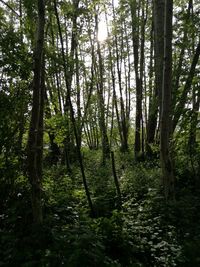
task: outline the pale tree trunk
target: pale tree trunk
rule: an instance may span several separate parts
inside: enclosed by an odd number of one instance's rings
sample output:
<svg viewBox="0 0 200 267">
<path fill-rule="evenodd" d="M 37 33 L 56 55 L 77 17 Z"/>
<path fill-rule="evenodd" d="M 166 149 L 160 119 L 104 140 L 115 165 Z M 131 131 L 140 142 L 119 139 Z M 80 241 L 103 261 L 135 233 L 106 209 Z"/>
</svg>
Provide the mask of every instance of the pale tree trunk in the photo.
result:
<svg viewBox="0 0 200 267">
<path fill-rule="evenodd" d="M 140 37 L 141 41 L 140 46 L 140 80 L 141 88 L 140 97 L 141 105 L 140 103 L 141 109 L 141 123 L 142 127 L 141 142 L 141 150 L 143 156 L 144 154 L 144 126 L 142 110 L 143 89 L 144 85 L 143 86 L 144 81 L 144 77 L 145 55 L 145 30 L 147 18 L 147 14 L 145 11 L 145 4 L 144 0 L 143 0 L 141 4 L 142 13 L 142 17 L 140 33 Z"/>
<path fill-rule="evenodd" d="M 147 123 L 147 134 L 146 147 L 146 151 L 147 155 L 151 155 L 152 153 L 150 145 L 151 144 L 154 142 L 154 139 L 157 122 L 157 116 L 158 104 L 157 107 L 156 112 L 154 112 L 154 103 L 155 91 L 153 88 L 153 65 L 153 47 L 154 43 L 153 38 L 153 23 L 152 21 L 151 38 L 150 36 L 151 41 L 150 48 L 150 54 L 149 73 L 149 85 L 148 83 L 149 90 L 148 94 L 149 94 L 148 116 Z M 147 94 L 144 96 L 147 97 Z"/>
<path fill-rule="evenodd" d="M 128 131 L 126 114 L 125 110 L 125 106 L 123 96 L 122 74 L 122 54 L 124 51 L 124 47 L 123 38 L 124 38 L 123 34 L 123 30 L 122 29 L 120 33 L 121 35 L 121 46 L 119 50 L 118 38 L 116 34 L 115 33 L 114 40 L 115 49 L 116 57 L 116 64 L 118 80 L 119 89 L 120 97 L 119 101 L 120 103 L 120 110 L 121 132 L 121 136 L 119 137 L 122 137 L 121 142 L 121 150 L 125 152 L 128 151 Z M 115 25 L 116 23 L 116 19 L 114 7 L 114 2 L 112 0 L 113 19 Z"/>
<path fill-rule="evenodd" d="M 97 49 L 98 61 L 98 65 L 97 70 L 98 68 L 98 73 L 96 72 L 98 79 L 97 89 L 99 101 L 99 112 L 100 110 L 99 119 L 99 124 L 101 132 L 102 144 L 102 161 L 104 165 L 106 160 L 110 155 L 110 150 L 109 143 L 108 139 L 106 126 L 105 119 L 105 115 L 104 96 L 104 72 L 103 59 L 101 54 L 101 50 L 99 41 L 97 41 Z M 96 13 L 95 18 L 95 24 L 96 36 L 98 36 L 98 16 Z"/>
<path fill-rule="evenodd" d="M 81 145 L 82 136 L 81 121 L 81 116 L 82 118 L 81 109 L 81 101 L 80 78 L 79 67 L 80 69 L 79 62 L 78 48 L 76 46 L 75 57 L 75 62 L 76 68 L 75 66 L 76 72 L 76 85 L 77 89 L 76 93 L 77 105 L 77 127 L 78 131 L 79 141 L 80 147 Z"/>
<path fill-rule="evenodd" d="M 171 108 L 172 100 L 171 102 L 172 88 L 172 28 L 173 6 L 173 0 L 165 0 L 165 12 L 164 35 L 164 51 L 163 72 L 163 76 L 162 97 L 161 114 L 160 137 L 160 151 L 163 183 L 164 193 L 166 200 L 174 196 L 174 179 L 173 166 L 170 152 L 171 146 L 170 148 L 171 139 L 170 141 L 171 135 L 172 125 L 171 112 Z"/>
<path fill-rule="evenodd" d="M 58 65 L 59 64 L 56 64 L 55 60 L 51 60 L 52 67 L 53 67 L 55 71 L 54 70 L 54 74 L 55 86 L 57 90 L 57 94 L 59 109 L 60 114 L 62 115 L 62 101 L 61 94 L 62 96 L 61 91 L 61 85 L 58 73 L 59 72 Z M 53 25 L 52 17 L 50 15 L 50 22 L 51 24 L 50 29 L 51 39 L 53 47 L 56 47 L 55 39 L 54 35 L 55 35 L 52 25 Z M 57 57 L 55 49 L 53 52 L 53 56 L 56 58 Z"/>
<path fill-rule="evenodd" d="M 166 0 L 155 0 L 154 3 L 154 21 L 155 41 L 155 100 L 157 104 L 155 102 L 155 109 L 159 102 L 159 104 L 160 108 L 162 104 L 162 95 L 163 89 L 162 91 L 163 79 L 163 68 L 164 48 L 164 18 L 165 4 Z M 160 115 L 161 113 L 161 108 L 160 110 Z"/>
<path fill-rule="evenodd" d="M 132 49 L 130 49 L 128 33 L 127 32 L 125 20 L 124 22 L 125 40 L 127 52 L 128 62 L 128 68 L 126 78 L 126 112 L 127 128 L 127 132 L 129 132 L 130 120 L 130 116 L 131 98 L 131 89 L 130 91 L 131 85 L 131 68 L 130 51 Z"/>
<path fill-rule="evenodd" d="M 44 75 L 43 68 L 44 70 L 43 57 L 44 38 L 45 16 L 45 5 L 43 0 L 38 0 L 38 20 L 36 38 L 35 48 L 34 55 L 34 67 L 33 90 L 33 97 L 31 117 L 30 127 L 28 140 L 27 151 L 28 157 L 27 161 L 28 169 L 28 174 L 31 185 L 32 203 L 33 221 L 37 224 L 41 224 L 43 219 L 42 212 L 41 194 L 42 180 L 42 163 L 43 141 L 43 114 L 44 92 Z"/>
<path fill-rule="evenodd" d="M 137 11 L 138 9 L 136 0 L 130 0 L 130 4 L 132 23 L 132 38 L 133 44 L 134 64 L 135 73 L 136 87 L 136 101 L 135 130 L 135 158 L 137 159 L 141 150 L 141 132 L 142 112 L 142 81 L 140 76 L 139 65 L 139 24 Z"/>
<path fill-rule="evenodd" d="M 115 109 L 115 110 L 117 121 L 118 128 L 121 145 L 121 147 L 123 143 L 122 128 L 120 120 L 120 116 L 119 111 L 117 99 L 116 88 L 116 80 L 115 69 L 115 65 L 113 61 L 113 54 L 114 54 L 112 46 L 114 47 L 114 43 L 108 45 L 109 57 L 110 68 L 112 84 L 113 95 L 112 116 L 112 121 L 111 134 L 111 138 L 110 142 L 112 143 L 112 133 L 113 129 L 114 111 L 114 107 Z M 108 37 L 109 39 L 111 35 L 109 31 L 107 15 L 106 13 L 106 19 L 107 27 Z"/>
</svg>

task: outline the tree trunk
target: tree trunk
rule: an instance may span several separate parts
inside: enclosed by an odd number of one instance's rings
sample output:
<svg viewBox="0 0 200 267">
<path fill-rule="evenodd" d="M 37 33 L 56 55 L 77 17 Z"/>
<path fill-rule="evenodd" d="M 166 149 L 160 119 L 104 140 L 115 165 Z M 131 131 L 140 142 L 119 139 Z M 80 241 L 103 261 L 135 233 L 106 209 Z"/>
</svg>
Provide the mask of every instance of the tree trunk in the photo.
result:
<svg viewBox="0 0 200 267">
<path fill-rule="evenodd" d="M 174 196 L 174 178 L 172 162 L 170 152 L 170 141 L 172 125 L 171 114 L 171 109 L 172 79 L 172 27 L 173 5 L 173 0 L 165 0 L 165 23 L 164 32 L 165 36 L 164 41 L 164 50 L 163 73 L 163 80 L 162 95 L 161 118 L 160 141 L 160 147 L 161 163 L 163 180 L 164 193 L 166 200 Z"/>
<path fill-rule="evenodd" d="M 182 73 L 183 63 L 185 52 L 186 49 L 188 45 L 187 41 L 188 37 L 188 25 L 190 21 L 191 9 L 192 11 L 193 4 L 193 0 L 189 0 L 187 12 L 185 22 L 184 29 L 184 33 L 182 42 L 182 46 L 178 59 L 177 66 L 173 69 L 175 69 L 174 74 L 175 77 L 173 87 L 173 98 L 172 96 L 173 102 L 173 110 L 175 106 L 177 101 L 177 92 L 179 88 L 180 78 Z"/>
<path fill-rule="evenodd" d="M 114 118 L 114 106 L 115 108 L 116 117 L 117 121 L 118 129 L 121 145 L 121 147 L 123 147 L 123 143 L 122 126 L 120 120 L 120 116 L 119 111 L 117 99 L 116 88 L 116 84 L 115 69 L 115 65 L 113 61 L 113 53 L 112 46 L 114 46 L 113 42 L 112 44 L 108 44 L 109 58 L 110 68 L 112 84 L 113 95 L 112 112 L 112 119 L 110 139 L 110 145 L 112 142 L 112 137 Z M 108 38 L 112 37 L 109 31 L 108 22 L 108 17 L 106 13 L 106 24 L 107 26 Z M 113 9 L 113 13 L 114 15 L 114 11 Z"/>
<path fill-rule="evenodd" d="M 153 47 L 154 43 L 153 38 L 153 21 L 152 23 L 151 36 L 150 55 L 149 74 L 149 101 L 148 112 L 147 131 L 146 150 L 147 155 L 151 155 L 152 153 L 151 149 L 150 144 L 154 143 L 154 140 L 157 123 L 158 103 L 157 106 L 156 104 L 157 108 L 154 107 L 155 97 L 155 91 L 153 88 Z"/>
<path fill-rule="evenodd" d="M 115 185 L 118 199 L 118 204 L 117 202 L 119 209 L 121 209 L 122 201 L 121 192 L 119 182 L 116 171 L 115 162 L 114 152 L 112 150 L 111 152 L 112 168 L 112 169 L 114 180 Z"/>
<path fill-rule="evenodd" d="M 43 137 L 43 117 L 44 89 L 44 72 L 43 56 L 44 38 L 45 16 L 45 5 L 43 0 L 38 0 L 38 19 L 36 39 L 34 55 L 34 67 L 33 90 L 33 99 L 32 106 L 31 119 L 29 133 L 27 151 L 28 157 L 27 161 L 28 169 L 28 174 L 31 185 L 32 200 L 32 204 L 33 220 L 36 224 L 41 224 L 43 219 L 42 210 L 41 196 L 42 178 L 42 169 Z"/>
<path fill-rule="evenodd" d="M 174 112 L 173 123 L 173 128 L 172 130 L 174 131 L 181 116 L 181 115 L 183 112 L 184 107 L 187 100 L 187 95 L 191 87 L 194 75 L 195 75 L 195 72 L 196 66 L 198 62 L 200 54 L 200 38 L 194 55 L 189 73 L 184 87 L 180 98 L 178 103 L 177 104 Z"/>
<path fill-rule="evenodd" d="M 131 0 L 130 3 L 132 22 L 132 39 L 133 43 L 134 63 L 135 74 L 136 86 L 136 102 L 135 123 L 135 158 L 137 159 L 141 150 L 141 130 L 142 110 L 142 82 L 140 77 L 139 68 L 139 26 L 137 14 L 137 4 L 136 0 Z"/>
<path fill-rule="evenodd" d="M 123 97 L 122 74 L 122 68 L 121 70 L 122 64 L 122 54 L 124 51 L 124 45 L 123 40 L 124 36 L 123 35 L 123 31 L 121 31 L 121 45 L 120 50 L 119 52 L 118 38 L 116 34 L 115 34 L 114 38 L 114 42 L 116 55 L 116 65 L 117 69 L 118 81 L 120 97 L 120 114 L 121 136 L 119 137 L 122 137 L 121 142 L 121 151 L 125 152 L 128 151 L 128 131 L 126 114 L 125 110 L 125 106 Z M 112 0 L 113 18 L 114 23 L 116 26 L 116 17 L 115 15 L 114 4 Z"/>
<path fill-rule="evenodd" d="M 70 66 L 70 73 L 68 73 L 67 67 L 65 54 L 64 50 L 64 46 L 61 28 L 60 22 L 58 14 L 56 0 L 54 0 L 54 8 L 58 26 L 61 45 L 62 58 L 63 62 L 64 73 L 65 83 L 67 91 L 67 99 L 66 101 L 69 105 L 70 112 L 72 123 L 73 128 L 76 142 L 77 154 L 81 172 L 82 176 L 83 183 L 88 203 L 91 213 L 91 214 L 94 218 L 95 212 L 91 198 L 90 193 L 88 186 L 84 168 L 82 155 L 81 152 L 81 147 L 79 142 L 79 138 L 77 129 L 75 117 L 72 103 L 71 98 L 71 82 L 74 66 L 74 60 L 72 60 L 72 62 Z M 74 1 L 74 7 L 78 9 L 78 7 L 79 1 Z M 71 60 L 75 52 L 71 51 Z M 70 48 L 73 50 L 77 47 L 73 44 L 74 45 Z M 73 35 L 76 34 L 74 31 Z M 74 23 L 76 22 L 73 19 Z"/>
<path fill-rule="evenodd" d="M 149 116 L 148 125 L 148 130 L 147 143 L 150 144 L 154 143 L 156 129 L 157 125 L 158 115 L 158 107 L 160 107 L 159 112 L 159 125 L 160 123 L 161 113 L 162 97 L 162 93 L 163 73 L 163 69 L 164 47 L 164 0 L 154 0 L 153 5 L 153 14 L 154 22 L 153 20 L 154 30 L 154 44 L 155 50 L 154 48 L 155 58 L 155 85 L 152 96 L 150 104 Z"/>
<path fill-rule="evenodd" d="M 105 118 L 104 95 L 103 97 L 103 93 L 104 89 L 103 72 L 103 61 L 101 53 L 100 44 L 98 40 L 97 43 L 97 47 L 98 63 L 98 67 L 99 73 L 96 72 L 98 79 L 97 89 L 98 95 L 100 115 L 99 118 L 99 124 L 101 132 L 102 142 L 102 159 L 103 165 L 108 157 L 109 159 L 110 154 L 110 150 L 106 127 Z M 96 37 L 97 35 L 98 37 L 98 17 L 96 13 L 95 18 Z"/>
</svg>

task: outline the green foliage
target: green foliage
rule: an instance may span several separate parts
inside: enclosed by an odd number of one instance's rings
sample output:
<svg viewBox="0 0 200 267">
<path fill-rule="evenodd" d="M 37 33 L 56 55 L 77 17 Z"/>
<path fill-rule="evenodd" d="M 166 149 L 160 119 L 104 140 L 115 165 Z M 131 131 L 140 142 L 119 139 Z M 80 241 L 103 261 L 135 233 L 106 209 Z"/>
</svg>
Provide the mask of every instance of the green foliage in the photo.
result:
<svg viewBox="0 0 200 267">
<path fill-rule="evenodd" d="M 148 162 L 146 163 L 135 163 L 135 165 L 128 168 L 123 172 L 121 177 L 120 178 L 122 188 L 125 195 L 126 196 L 135 197 L 139 199 L 142 199 L 145 194 L 150 190 L 153 188 L 154 189 L 159 187 L 160 181 L 160 168 L 158 167 L 156 162 L 154 163 Z"/>
<path fill-rule="evenodd" d="M 83 221 L 77 224 L 73 229 L 68 229 L 67 234 L 68 251 L 64 251 L 64 261 L 67 266 L 82 266 L 86 267 L 93 266 L 118 266 L 110 259 L 105 255 L 105 248 L 103 244 L 101 235 L 97 235 L 94 230 L 94 225 L 91 225 L 89 221 Z"/>
<path fill-rule="evenodd" d="M 84 151 L 84 162 L 94 205 L 97 213 L 97 218 L 90 218 L 88 210 L 87 200 L 83 189 L 81 176 L 75 164 L 71 174 L 67 174 L 66 167 L 59 165 L 54 165 L 45 169 L 43 176 L 43 196 L 44 224 L 41 229 L 36 229 L 31 223 L 32 219 L 30 197 L 30 187 L 26 178 L 15 171 L 12 175 L 14 183 L 5 189 L 2 180 L 1 190 L 5 190 L 6 194 L 2 195 L 2 205 L 0 230 L 1 234 L 0 243 L 1 265 L 6 266 L 60 266 L 85 267 L 96 266 L 131 267 L 156 266 L 160 267 L 189 266 L 191 262 L 198 267 L 199 259 L 198 255 L 200 227 L 198 223 L 200 219 L 199 208 L 199 196 L 191 193 L 190 188 L 186 190 L 184 186 L 177 193 L 177 201 L 166 205 L 159 188 L 160 170 L 155 162 L 136 163 L 132 166 L 129 155 L 116 154 L 116 167 L 122 193 L 122 200 L 123 204 L 121 210 L 116 209 L 116 195 L 111 166 L 109 162 L 104 166 L 100 165 L 101 157 L 99 152 Z M 12 170 L 18 168 L 13 165 Z M 124 167 L 120 168 L 123 161 Z M 182 178 L 177 182 L 181 183 Z"/>
<path fill-rule="evenodd" d="M 1 51 L 0 68 L 3 68 L 3 72 L 7 74 L 9 79 L 10 78 L 15 78 L 13 77 L 19 78 L 19 77 L 23 80 L 27 80 L 29 77 L 31 69 L 31 57 L 30 52 L 29 52 L 27 47 L 21 42 L 21 36 L 19 31 L 14 30 L 13 25 L 11 26 L 5 25 L 4 27 L 0 28 L 0 32 L 1 36 L 0 43 Z"/>
<path fill-rule="evenodd" d="M 26 149 L 31 105 L 33 66 L 33 54 L 38 14 L 36 0 L 10 1 L 0 4 L 0 68 L 1 72 L 0 85 L 0 266 L 45 267 L 57 266 L 78 267 L 148 267 L 199 266 L 200 232 L 200 189 L 200 162 L 199 99 L 198 90 L 199 84 L 198 65 L 187 96 L 183 110 L 172 140 L 172 153 L 175 170 L 175 190 L 176 200 L 167 203 L 163 200 L 160 183 L 161 173 L 159 162 L 159 144 L 149 144 L 148 159 L 141 154 L 136 163 L 133 149 L 135 130 L 133 126 L 133 116 L 135 112 L 130 106 L 135 103 L 136 85 L 133 52 L 139 51 L 138 67 L 145 89 L 142 95 L 143 120 L 141 120 L 144 139 L 148 131 L 144 128 L 152 109 L 146 110 L 151 98 L 155 96 L 154 46 L 152 24 L 154 14 L 146 1 L 105 1 L 101 0 L 89 1 L 56 1 L 63 41 L 64 56 L 61 52 L 61 44 L 53 1 L 46 1 L 44 59 L 45 57 L 45 103 L 43 176 L 41 201 L 44 215 L 43 226 L 37 226 L 32 223 L 31 184 L 27 177 Z M 173 83 L 179 80 L 178 88 L 173 88 L 174 107 L 179 103 L 191 65 L 193 55 L 198 43 L 200 22 L 199 15 L 199 3 L 194 1 L 189 18 L 187 8 L 188 0 L 178 0 L 174 2 L 173 49 Z M 115 151 L 116 173 L 120 187 L 123 205 L 119 206 L 110 159 L 102 166 L 102 151 L 96 149 L 101 146 L 100 115 L 101 108 L 105 111 L 106 130 L 111 146 Z M 70 95 L 78 130 L 82 123 L 82 146 L 83 162 L 88 186 L 95 212 L 95 218 L 91 218 L 78 161 L 72 118 L 69 111 L 68 94 Z M 120 153 L 121 140 L 119 135 L 124 119 L 129 127 L 128 143 L 130 151 L 126 153 Z M 101 31 L 101 20 L 107 20 L 109 36 L 105 42 L 98 42 L 97 24 L 95 27 L 95 14 L 99 21 L 99 31 Z M 141 64 L 143 51 L 145 66 L 143 71 Z M 63 58 L 66 59 L 66 73 L 64 73 Z M 70 167 L 66 169 L 66 151 Z M 114 85 L 116 89 L 116 103 L 114 103 Z M 179 69 L 180 56 L 184 56 Z M 141 36 L 143 23 L 145 34 Z M 125 108 L 125 119 L 121 111 Z M 144 52 L 141 45 L 144 40 Z M 138 43 L 131 41 L 138 38 Z M 133 15 L 131 20 L 131 7 Z"/>
<path fill-rule="evenodd" d="M 200 168 L 200 162 L 199 164 L 200 154 L 200 147 L 198 139 L 195 141 L 193 141 L 189 138 L 191 138 L 190 131 L 191 131 L 190 124 L 189 125 L 185 123 L 184 129 L 176 134 L 176 138 L 174 146 L 174 152 L 173 156 L 175 165 L 175 169 L 179 180 L 180 178 L 184 184 L 186 181 L 186 183 L 191 185 L 195 183 L 196 183 L 196 186 L 199 186 L 198 176 Z M 183 134 L 184 131 L 184 136 Z"/>
<path fill-rule="evenodd" d="M 62 114 L 57 114 L 57 115 L 50 117 L 52 118 L 46 119 L 46 126 L 49 132 L 55 136 L 55 139 L 56 143 L 60 146 L 64 146 L 64 140 L 66 137 L 67 133 L 67 129 L 68 121 L 67 117 L 60 115 Z"/>
<path fill-rule="evenodd" d="M 129 241 L 130 246 L 137 256 L 137 257 L 142 258 L 147 267 L 150 263 L 154 266 L 176 266 L 182 255 L 182 247 L 179 245 L 176 232 L 176 228 L 172 225 L 166 224 L 163 219 L 163 215 L 159 209 L 159 205 L 162 205 L 163 200 L 155 190 L 149 188 L 149 192 L 145 195 L 141 201 L 137 201 L 133 199 L 128 200 L 124 204 L 124 223 L 123 230 L 126 236 Z"/>
</svg>

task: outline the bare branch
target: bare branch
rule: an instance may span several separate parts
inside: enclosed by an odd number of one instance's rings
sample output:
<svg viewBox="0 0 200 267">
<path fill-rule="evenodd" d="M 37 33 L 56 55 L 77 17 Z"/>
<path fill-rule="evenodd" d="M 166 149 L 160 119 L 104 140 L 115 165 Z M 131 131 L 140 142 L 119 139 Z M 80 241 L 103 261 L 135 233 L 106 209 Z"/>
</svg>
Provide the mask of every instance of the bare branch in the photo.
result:
<svg viewBox="0 0 200 267">
<path fill-rule="evenodd" d="M 20 17 L 20 15 L 7 3 L 3 0 L 0 0 L 0 2 L 6 6 L 18 17 Z"/>
</svg>

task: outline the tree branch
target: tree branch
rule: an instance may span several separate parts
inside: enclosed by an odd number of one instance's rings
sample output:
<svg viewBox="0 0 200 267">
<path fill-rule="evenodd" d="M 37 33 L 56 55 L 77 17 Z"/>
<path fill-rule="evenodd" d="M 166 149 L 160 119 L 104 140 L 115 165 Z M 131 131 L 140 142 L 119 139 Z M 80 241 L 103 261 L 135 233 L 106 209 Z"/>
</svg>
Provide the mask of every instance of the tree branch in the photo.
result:
<svg viewBox="0 0 200 267">
<path fill-rule="evenodd" d="M 7 3 L 3 0 L 0 0 L 1 3 L 6 6 L 18 17 L 20 17 L 20 15 Z"/>
</svg>

